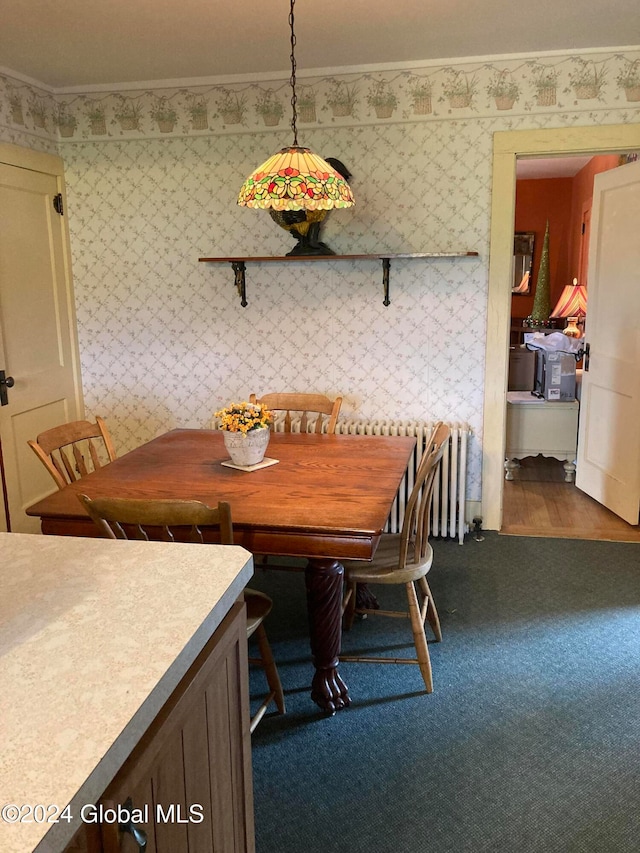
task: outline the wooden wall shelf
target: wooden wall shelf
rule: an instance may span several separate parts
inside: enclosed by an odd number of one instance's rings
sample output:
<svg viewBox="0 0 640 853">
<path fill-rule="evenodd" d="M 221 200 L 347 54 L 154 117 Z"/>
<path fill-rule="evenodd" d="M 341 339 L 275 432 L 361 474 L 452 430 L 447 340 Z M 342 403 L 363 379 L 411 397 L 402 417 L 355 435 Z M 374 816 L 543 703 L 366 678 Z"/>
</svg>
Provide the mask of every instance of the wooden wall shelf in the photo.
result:
<svg viewBox="0 0 640 853">
<path fill-rule="evenodd" d="M 235 284 L 240 296 L 242 308 L 247 306 L 246 293 L 246 264 L 270 262 L 287 263 L 303 262 L 376 260 L 382 261 L 384 297 L 383 303 L 386 307 L 390 304 L 389 291 L 390 270 L 391 260 L 400 259 L 439 259 L 473 257 L 478 257 L 478 251 L 465 251 L 461 252 L 396 253 L 333 255 L 264 256 L 243 257 L 239 256 L 229 257 L 200 257 L 198 262 L 215 263 L 230 263 L 235 275 Z"/>
</svg>

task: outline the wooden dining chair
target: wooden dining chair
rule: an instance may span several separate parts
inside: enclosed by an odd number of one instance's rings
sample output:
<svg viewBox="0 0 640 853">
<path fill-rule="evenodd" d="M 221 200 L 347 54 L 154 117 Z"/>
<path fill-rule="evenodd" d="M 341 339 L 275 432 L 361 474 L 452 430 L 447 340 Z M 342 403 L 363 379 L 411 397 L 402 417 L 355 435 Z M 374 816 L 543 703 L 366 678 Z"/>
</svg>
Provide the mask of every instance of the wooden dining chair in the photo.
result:
<svg viewBox="0 0 640 853">
<path fill-rule="evenodd" d="M 291 432 L 293 418 L 300 417 L 300 432 L 311 431 L 317 433 L 325 432 L 329 434 L 335 433 L 336 424 L 342 401 L 342 396 L 337 397 L 334 401 L 324 395 L 307 393 L 268 393 L 259 398 L 254 394 L 250 395 L 250 403 L 262 403 L 272 412 L 284 412 L 284 432 Z"/>
<path fill-rule="evenodd" d="M 108 463 L 116 460 L 116 452 L 110 435 L 104 420 L 98 416 L 95 423 L 84 420 L 63 424 L 40 433 L 35 440 L 28 440 L 29 445 L 48 471 L 60 489 Z"/>
<path fill-rule="evenodd" d="M 268 393 L 259 398 L 254 394 L 250 395 L 250 403 L 263 403 L 272 413 L 284 412 L 284 432 L 291 432 L 294 418 L 300 417 L 300 432 L 308 432 L 334 434 L 343 397 L 339 396 L 332 400 L 325 395 L 306 393 Z M 254 554 L 255 563 L 265 570 L 293 571 L 298 572 L 304 571 L 304 565 L 298 560 L 293 560 L 289 563 L 275 562 L 273 558 L 266 555 Z"/>
<path fill-rule="evenodd" d="M 220 544 L 234 545 L 233 529 L 230 504 L 220 501 L 215 509 L 197 501 L 173 500 L 149 500 L 106 498 L 90 498 L 85 495 L 78 495 L 81 503 L 106 538 L 172 541 L 204 542 L 202 527 L 216 527 L 219 531 Z M 252 734 L 273 700 L 280 714 L 286 713 L 283 689 L 263 622 L 272 610 L 272 600 L 261 591 L 245 588 L 243 594 L 247 615 L 247 640 L 254 635 L 258 644 L 259 658 L 249 658 L 249 662 L 261 666 L 264 671 L 269 688 L 269 692 L 251 718 L 250 729 Z"/>
<path fill-rule="evenodd" d="M 416 474 L 414 486 L 407 502 L 401 534 L 384 535 L 372 562 L 344 561 L 345 575 L 345 593 L 343 601 L 344 626 L 347 631 L 351 627 L 356 614 L 410 618 L 417 658 L 374 657 L 365 655 L 340 655 L 340 660 L 373 663 L 418 664 L 428 694 L 433 690 L 432 671 L 424 624 L 428 620 L 437 641 L 442 639 L 440 623 L 434 600 L 426 578 L 432 564 L 433 552 L 428 540 L 430 531 L 430 513 L 435 479 L 450 433 L 449 427 L 439 422 L 433 429 Z M 408 602 L 408 612 L 356 606 L 356 584 L 404 585 Z"/>
</svg>

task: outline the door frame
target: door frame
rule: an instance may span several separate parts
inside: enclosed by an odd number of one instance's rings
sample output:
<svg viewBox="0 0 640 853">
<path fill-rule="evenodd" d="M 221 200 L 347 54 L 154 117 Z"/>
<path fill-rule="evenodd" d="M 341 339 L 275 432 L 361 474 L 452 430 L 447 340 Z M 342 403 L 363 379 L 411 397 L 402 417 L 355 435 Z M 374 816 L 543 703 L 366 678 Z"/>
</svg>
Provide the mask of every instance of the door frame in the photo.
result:
<svg viewBox="0 0 640 853">
<path fill-rule="evenodd" d="M 640 123 L 632 124 L 496 132 L 494 136 L 488 303 L 487 309 L 482 466 L 482 510 L 483 528 L 499 531 L 502 522 L 506 420 L 506 402 L 509 336 L 511 309 L 511 288 L 510 275 L 512 259 L 515 212 L 516 163 L 517 157 L 565 156 L 622 152 L 640 150 Z"/>
</svg>

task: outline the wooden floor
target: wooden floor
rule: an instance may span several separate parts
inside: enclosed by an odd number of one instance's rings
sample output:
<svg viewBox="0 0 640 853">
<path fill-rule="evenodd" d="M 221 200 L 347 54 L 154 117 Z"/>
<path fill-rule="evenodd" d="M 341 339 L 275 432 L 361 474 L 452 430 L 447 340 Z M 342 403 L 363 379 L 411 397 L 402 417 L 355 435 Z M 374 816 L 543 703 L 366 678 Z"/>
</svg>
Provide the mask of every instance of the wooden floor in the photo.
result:
<svg viewBox="0 0 640 853">
<path fill-rule="evenodd" d="M 565 483 L 563 463 L 555 459 L 540 457 L 520 459 L 521 467 L 514 470 L 514 481 L 505 481 L 504 489 L 502 534 L 514 535 L 640 542 L 640 526 L 630 525 L 575 487 L 574 483 Z"/>
</svg>

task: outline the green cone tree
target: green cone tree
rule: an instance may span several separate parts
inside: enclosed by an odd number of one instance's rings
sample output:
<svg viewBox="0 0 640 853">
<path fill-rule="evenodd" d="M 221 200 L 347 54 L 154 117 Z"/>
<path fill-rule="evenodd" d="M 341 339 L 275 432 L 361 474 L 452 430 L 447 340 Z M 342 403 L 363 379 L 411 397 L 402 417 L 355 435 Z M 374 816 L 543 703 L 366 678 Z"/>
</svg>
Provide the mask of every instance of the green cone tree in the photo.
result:
<svg viewBox="0 0 640 853">
<path fill-rule="evenodd" d="M 550 300 L 549 259 L 549 223 L 547 219 L 540 263 L 536 284 L 533 306 L 531 313 L 531 319 L 536 323 L 541 323 L 548 320 L 551 311 Z"/>
</svg>

